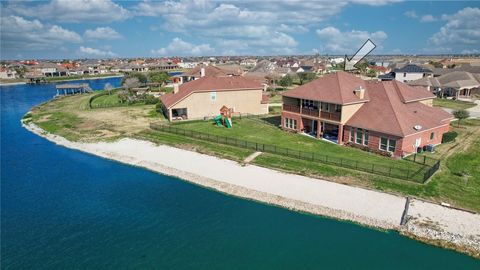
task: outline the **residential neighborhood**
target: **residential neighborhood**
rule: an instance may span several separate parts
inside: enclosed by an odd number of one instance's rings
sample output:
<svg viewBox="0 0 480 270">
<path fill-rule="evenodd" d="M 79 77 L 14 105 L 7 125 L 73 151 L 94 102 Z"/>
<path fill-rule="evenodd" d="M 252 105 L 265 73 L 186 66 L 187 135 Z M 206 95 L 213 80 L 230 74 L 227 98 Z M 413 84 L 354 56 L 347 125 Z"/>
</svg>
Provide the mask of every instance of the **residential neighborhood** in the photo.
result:
<svg viewBox="0 0 480 270">
<path fill-rule="evenodd" d="M 361 270 L 480 269 L 480 1 L 327 0 L 228 1 L 224 0 L 21 0 L 1 0 L 0 5 L 0 63 L 1 141 L 0 269 L 357 269 Z"/>
</svg>

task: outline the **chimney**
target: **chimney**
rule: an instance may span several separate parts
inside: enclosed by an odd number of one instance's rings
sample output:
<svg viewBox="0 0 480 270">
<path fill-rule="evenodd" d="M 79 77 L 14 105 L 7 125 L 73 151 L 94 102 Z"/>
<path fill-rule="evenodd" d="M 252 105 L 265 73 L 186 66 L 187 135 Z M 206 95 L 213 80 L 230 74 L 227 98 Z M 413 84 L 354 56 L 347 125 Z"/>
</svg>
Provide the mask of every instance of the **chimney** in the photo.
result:
<svg viewBox="0 0 480 270">
<path fill-rule="evenodd" d="M 354 94 L 360 99 L 364 99 L 365 89 L 361 86 L 357 87 L 354 91 Z"/>
<path fill-rule="evenodd" d="M 205 69 L 203 66 L 200 71 L 200 77 L 204 77 L 205 75 Z"/>
<path fill-rule="evenodd" d="M 179 84 L 177 83 L 175 84 L 173 84 L 173 93 L 175 94 L 179 92 Z"/>
</svg>

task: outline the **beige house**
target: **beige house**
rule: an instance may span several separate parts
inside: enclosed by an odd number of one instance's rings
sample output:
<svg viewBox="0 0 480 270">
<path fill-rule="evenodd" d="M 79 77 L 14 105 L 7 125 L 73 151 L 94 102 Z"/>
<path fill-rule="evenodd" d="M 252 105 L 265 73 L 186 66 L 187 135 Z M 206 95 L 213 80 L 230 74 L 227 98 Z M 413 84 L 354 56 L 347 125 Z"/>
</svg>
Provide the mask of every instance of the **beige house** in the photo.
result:
<svg viewBox="0 0 480 270">
<path fill-rule="evenodd" d="M 268 113 L 268 101 L 263 94 L 263 87 L 259 82 L 239 76 L 226 76 L 224 77 L 203 77 L 183 84 L 179 86 L 175 84 L 174 91 L 161 97 L 164 113 L 170 121 L 185 119 L 197 119 L 210 118 L 220 114 L 220 108 L 223 106 L 233 109 L 234 114 L 250 114 L 259 115 Z"/>
</svg>

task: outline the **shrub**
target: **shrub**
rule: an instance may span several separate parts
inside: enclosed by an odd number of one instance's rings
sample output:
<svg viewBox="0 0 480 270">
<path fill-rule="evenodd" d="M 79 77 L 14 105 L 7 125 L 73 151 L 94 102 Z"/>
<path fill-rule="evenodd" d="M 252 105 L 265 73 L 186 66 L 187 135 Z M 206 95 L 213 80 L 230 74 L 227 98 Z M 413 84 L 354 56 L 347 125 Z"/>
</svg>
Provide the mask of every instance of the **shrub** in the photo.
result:
<svg viewBox="0 0 480 270">
<path fill-rule="evenodd" d="M 447 132 L 443 134 L 442 141 L 442 143 L 447 143 L 453 141 L 455 141 L 455 139 L 457 136 L 458 135 L 457 132 L 451 131 L 452 132 Z"/>
<path fill-rule="evenodd" d="M 157 104 L 159 101 L 160 100 L 152 95 L 146 95 L 145 98 L 145 104 Z"/>
</svg>

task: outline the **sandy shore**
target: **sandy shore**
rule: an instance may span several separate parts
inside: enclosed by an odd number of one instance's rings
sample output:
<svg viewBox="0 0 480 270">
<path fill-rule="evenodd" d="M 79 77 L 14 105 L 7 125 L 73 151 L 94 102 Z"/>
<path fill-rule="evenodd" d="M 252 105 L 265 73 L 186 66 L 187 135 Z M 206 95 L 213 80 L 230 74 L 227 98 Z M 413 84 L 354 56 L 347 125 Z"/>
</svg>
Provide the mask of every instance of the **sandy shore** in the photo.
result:
<svg viewBox="0 0 480 270">
<path fill-rule="evenodd" d="M 442 241 L 450 243 L 450 247 L 469 252 L 474 255 L 480 253 L 480 215 L 453 209 L 420 200 L 413 200 L 408 204 L 407 221 L 406 225 L 400 225 L 407 201 L 405 197 L 340 184 L 277 171 L 252 165 L 243 166 L 239 163 L 164 145 L 156 145 L 150 142 L 131 139 L 124 139 L 109 143 L 105 142 L 91 143 L 71 142 L 62 137 L 46 133 L 34 124 L 24 125 L 29 130 L 57 144 L 128 164 L 143 167 L 156 172 L 177 177 L 190 182 L 229 194 L 291 209 L 355 222 L 369 226 L 385 229 L 392 229 L 400 231 L 407 235 L 423 240 Z"/>
</svg>

